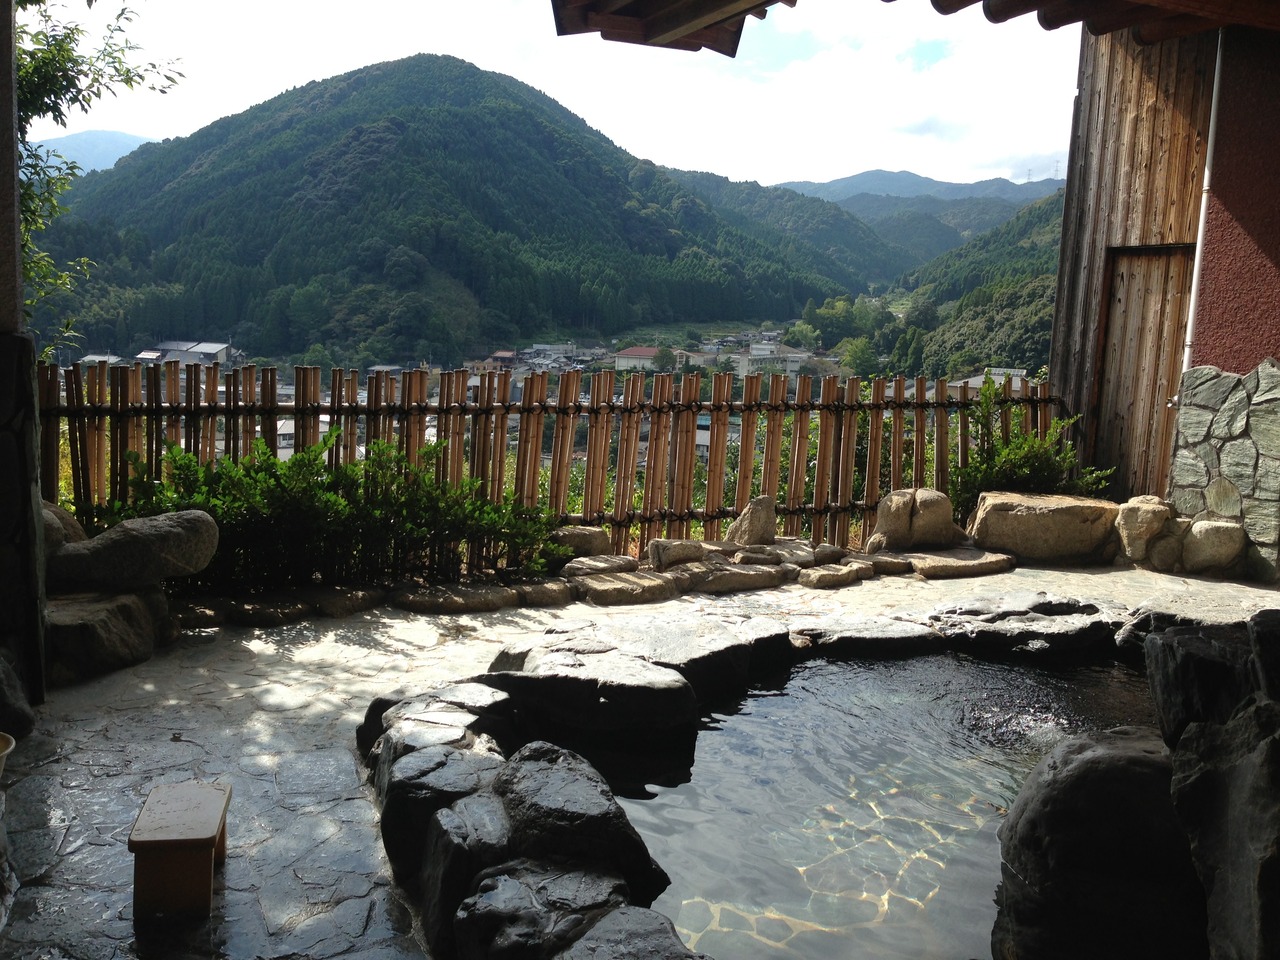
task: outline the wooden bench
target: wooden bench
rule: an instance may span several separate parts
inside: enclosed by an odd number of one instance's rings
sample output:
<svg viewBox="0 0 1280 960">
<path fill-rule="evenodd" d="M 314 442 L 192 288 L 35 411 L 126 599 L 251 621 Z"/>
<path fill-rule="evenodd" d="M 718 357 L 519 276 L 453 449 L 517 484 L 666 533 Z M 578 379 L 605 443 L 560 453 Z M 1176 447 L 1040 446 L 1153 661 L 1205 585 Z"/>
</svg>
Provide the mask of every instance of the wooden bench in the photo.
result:
<svg viewBox="0 0 1280 960">
<path fill-rule="evenodd" d="M 130 833 L 127 847 L 134 855 L 134 917 L 139 918 L 208 916 L 212 907 L 213 868 L 226 860 L 226 815 L 232 791 L 230 784 L 192 782 L 156 785 L 148 795 Z"/>
</svg>

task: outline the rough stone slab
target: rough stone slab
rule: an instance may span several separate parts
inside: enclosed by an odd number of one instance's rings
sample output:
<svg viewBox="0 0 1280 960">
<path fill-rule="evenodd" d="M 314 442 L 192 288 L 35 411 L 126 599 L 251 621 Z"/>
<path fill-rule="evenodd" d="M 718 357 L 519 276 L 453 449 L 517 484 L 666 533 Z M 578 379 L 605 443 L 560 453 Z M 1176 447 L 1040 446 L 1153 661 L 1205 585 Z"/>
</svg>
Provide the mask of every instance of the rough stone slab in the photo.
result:
<svg viewBox="0 0 1280 960">
<path fill-rule="evenodd" d="M 548 539 L 550 543 L 566 548 L 572 551 L 574 557 L 581 557 L 613 554 L 612 539 L 609 533 L 600 527 L 570 525 L 560 527 L 552 532 Z"/>
<path fill-rule="evenodd" d="M 909 562 L 914 573 L 927 578 L 936 579 L 980 576 L 1003 572 L 1015 567 L 1015 558 L 1005 553 L 966 547 L 957 547 L 947 550 L 901 554 L 900 558 Z"/>
<path fill-rule="evenodd" d="M 149 517 L 124 520 L 95 537 L 79 542 L 67 542 L 47 560 L 46 569 L 50 585 L 53 589 L 94 590 L 129 592 L 156 586 L 164 580 L 189 575 L 204 569 L 213 558 L 218 544 L 218 525 L 209 514 L 198 510 L 186 510 Z"/>
<path fill-rule="evenodd" d="M 1099 653 L 1114 648 L 1116 634 L 1126 620 L 1123 611 L 1040 592 L 1015 594 L 1000 598 L 982 599 L 940 607 L 928 615 L 928 622 L 944 636 L 954 649 L 996 653 L 1015 652 L 1064 654 Z"/>
<path fill-rule="evenodd" d="M 1188 727 L 1173 755 L 1172 801 L 1191 839 L 1191 852 L 1207 898 L 1209 956 L 1260 959 L 1280 956 L 1280 884 L 1275 876 L 1277 851 L 1280 847 L 1280 705 L 1271 700 L 1249 701 L 1224 724 L 1196 722 Z"/>
<path fill-rule="evenodd" d="M 555 955 L 555 960 L 673 960 L 710 960 L 706 955 L 689 950 L 682 942 L 668 918 L 654 911 L 632 906 L 624 906 L 610 913 L 594 925 L 567 950 Z"/>
<path fill-rule="evenodd" d="M 785 582 L 786 576 L 783 566 L 730 565 L 717 568 L 709 573 L 698 589 L 705 593 L 718 594 L 773 588 Z"/>
<path fill-rule="evenodd" d="M 571 729 L 596 733 L 654 731 L 692 725 L 699 717 L 698 698 L 691 685 L 677 672 L 603 645 L 597 652 L 574 647 L 571 636 L 566 645 L 529 656 L 521 669 L 494 670 L 475 679 L 510 693 L 520 710 Z"/>
<path fill-rule="evenodd" d="M 648 542 L 648 556 L 655 570 L 662 571 L 681 564 L 702 560 L 707 552 L 701 542 L 692 540 L 679 540 L 655 539 Z"/>
<path fill-rule="evenodd" d="M 333 618 L 344 618 L 371 609 L 384 603 L 388 593 L 384 590 L 334 586 L 299 591 L 298 597 L 322 616 Z"/>
<path fill-rule="evenodd" d="M 505 586 L 493 584 L 475 585 L 438 586 L 400 591 L 392 596 L 390 602 L 397 608 L 416 613 L 440 614 L 490 612 L 519 605 L 520 597 L 516 590 Z"/>
<path fill-rule="evenodd" d="M 1147 636 L 1144 643 L 1147 675 L 1162 734 L 1168 746 L 1175 747 L 1189 724 L 1199 722 L 1225 723 L 1237 706 L 1256 689 L 1250 633 L 1246 623 L 1216 625 L 1175 626 Z"/>
<path fill-rule="evenodd" d="M 678 672 L 691 684 L 700 701 L 705 703 L 725 697 L 745 695 L 751 671 L 752 640 L 736 632 L 730 624 L 699 618 L 691 624 L 687 616 L 653 622 L 641 630 L 631 630 L 619 635 L 619 650 Z"/>
<path fill-rule="evenodd" d="M 981 494 L 969 531 L 976 545 L 983 549 L 1008 553 L 1023 559 L 1058 562 L 1101 562 L 1107 560 L 1104 549 L 1112 536 L 1119 505 L 1099 499 L 1050 494 L 987 493 Z"/>
<path fill-rule="evenodd" d="M 249 599 L 235 599 L 227 601 L 224 611 L 227 621 L 238 626 L 259 627 L 277 627 L 299 622 L 313 615 L 314 609 L 311 604 L 297 596 L 268 596 Z"/>
<path fill-rule="evenodd" d="M 814 549 L 809 543 L 795 540 L 779 538 L 771 547 L 772 551 L 777 554 L 779 563 L 789 563 L 794 564 L 802 569 L 806 569 L 814 566 L 816 562 Z"/>
<path fill-rule="evenodd" d="M 1170 801 L 1171 762 L 1157 734 L 1149 728 L 1120 728 L 1090 737 L 1073 737 L 1058 744 L 1029 775 L 998 833 L 1001 844 L 1003 881 L 998 892 L 999 913 L 992 936 L 993 956 L 1130 960 L 1138 956 L 1202 960 L 1207 956 L 1204 901 L 1185 833 Z"/>
<path fill-rule="evenodd" d="M 517 583 L 511 586 L 518 595 L 521 607 L 553 607 L 564 606 L 576 599 L 576 588 L 570 583 L 563 580 L 548 580 Z"/>
<path fill-rule="evenodd" d="M 846 549 L 833 544 L 822 543 L 813 546 L 815 565 L 820 566 L 841 563 L 850 552 Z"/>
<path fill-rule="evenodd" d="M 602 555 L 581 557 L 570 561 L 560 571 L 562 577 L 575 578 L 597 574 L 613 574 L 635 572 L 639 567 L 639 562 L 636 558 L 628 556 Z"/>
<path fill-rule="evenodd" d="M 858 568 L 850 565 L 831 564 L 822 566 L 815 566 L 809 569 L 801 569 L 797 581 L 801 586 L 818 589 L 834 589 L 847 586 L 861 579 Z M 869 565 L 864 565 L 867 570 L 871 569 Z"/>
<path fill-rule="evenodd" d="M 846 564 L 870 564 L 874 575 L 895 575 L 912 573 L 914 569 L 911 560 L 891 551 L 880 551 L 873 554 L 859 553 L 855 552 L 848 554 L 842 562 Z"/>
<path fill-rule="evenodd" d="M 639 571 L 634 573 L 600 574 L 579 577 L 574 581 L 584 601 L 604 606 L 626 605 L 658 602 L 672 598 L 678 594 L 677 582 L 670 574 Z"/>
<path fill-rule="evenodd" d="M 148 660 L 156 648 L 170 641 L 175 631 L 163 593 L 157 590 L 147 594 L 132 593 L 111 595 L 86 594 L 51 598 L 48 603 L 45 645 L 49 685 L 59 686 L 112 672 Z"/>
<path fill-rule="evenodd" d="M 931 625 L 881 616 L 863 617 L 851 617 L 842 615 L 821 620 L 816 624 L 803 626 L 797 633 L 809 639 L 811 652 L 823 657 L 838 659 L 882 659 L 910 657 L 942 651 L 946 645 L 944 637 Z"/>
<path fill-rule="evenodd" d="M 740 515 L 731 522 L 725 533 L 725 540 L 742 546 L 756 544 L 770 544 L 775 541 L 777 525 L 775 500 L 767 496 L 760 496 L 750 500 Z"/>
<path fill-rule="evenodd" d="M 632 903 L 648 906 L 669 884 L 669 877 L 653 860 L 643 842 L 601 775 L 580 756 L 550 743 L 534 741 L 514 754 L 493 782 L 492 789 L 502 800 L 510 823 L 513 852 L 532 859 L 552 857 L 584 867 L 618 872 L 626 881 Z"/>
<path fill-rule="evenodd" d="M 776 550 L 771 547 L 763 546 L 753 546 L 735 552 L 732 557 L 732 563 L 742 565 L 776 565 L 782 563 L 782 555 Z"/>
</svg>

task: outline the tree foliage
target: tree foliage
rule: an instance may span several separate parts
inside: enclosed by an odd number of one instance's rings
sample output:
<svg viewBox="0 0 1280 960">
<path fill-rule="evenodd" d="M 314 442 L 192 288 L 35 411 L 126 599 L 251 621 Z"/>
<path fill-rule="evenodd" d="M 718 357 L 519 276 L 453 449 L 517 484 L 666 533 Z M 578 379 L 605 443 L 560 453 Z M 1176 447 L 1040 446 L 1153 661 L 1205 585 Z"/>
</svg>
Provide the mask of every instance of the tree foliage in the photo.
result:
<svg viewBox="0 0 1280 960">
<path fill-rule="evenodd" d="M 58 21 L 44 0 L 14 0 L 19 16 L 16 31 L 16 98 L 19 145 L 20 204 L 22 256 L 28 311 L 47 296 L 72 290 L 77 277 L 87 277 L 90 261 L 84 254 L 62 262 L 39 245 L 37 237 L 64 211 L 62 198 L 80 171 L 76 165 L 30 141 L 29 131 L 34 120 L 45 117 L 63 126 L 74 111 L 88 112 L 96 102 L 123 89 L 145 86 L 162 92 L 177 82 L 180 74 L 167 64 L 131 62 L 138 48 L 124 36 L 134 14 L 127 8 L 121 9 L 94 44 L 83 25 Z M 55 327 L 63 338 L 72 335 L 75 316 L 63 313 Z"/>
</svg>

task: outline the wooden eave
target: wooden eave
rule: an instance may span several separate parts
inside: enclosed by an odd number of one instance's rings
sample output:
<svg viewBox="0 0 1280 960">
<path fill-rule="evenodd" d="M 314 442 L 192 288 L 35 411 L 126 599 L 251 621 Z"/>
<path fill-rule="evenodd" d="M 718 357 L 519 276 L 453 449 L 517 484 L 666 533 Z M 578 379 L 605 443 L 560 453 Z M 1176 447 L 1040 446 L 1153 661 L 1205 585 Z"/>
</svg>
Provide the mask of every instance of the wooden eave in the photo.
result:
<svg viewBox="0 0 1280 960">
<path fill-rule="evenodd" d="M 1095 36 L 1128 29 L 1139 43 L 1152 43 L 1233 25 L 1280 31 L 1280 0 L 1029 0 L 930 0 L 937 11 L 947 15 L 981 2 L 987 19 L 997 23 L 1033 13 L 1046 30 L 1080 23 Z M 603 39 L 684 50 L 710 49 L 730 57 L 735 56 L 747 16 L 762 18 L 777 2 L 793 7 L 797 0 L 551 0 L 558 35 L 599 33 Z M 868 0 L 845 0 L 849 2 L 872 2 Z"/>
</svg>

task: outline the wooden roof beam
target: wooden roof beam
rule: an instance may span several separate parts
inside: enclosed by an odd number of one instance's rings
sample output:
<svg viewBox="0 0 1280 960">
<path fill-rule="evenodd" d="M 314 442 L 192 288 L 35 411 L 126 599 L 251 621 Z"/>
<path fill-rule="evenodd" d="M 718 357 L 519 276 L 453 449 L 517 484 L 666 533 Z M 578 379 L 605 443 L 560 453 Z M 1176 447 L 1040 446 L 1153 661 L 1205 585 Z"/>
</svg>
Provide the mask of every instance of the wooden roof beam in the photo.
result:
<svg viewBox="0 0 1280 960">
<path fill-rule="evenodd" d="M 980 0 L 932 0 L 932 4 L 937 12 L 946 15 L 952 14 L 982 1 Z"/>
<path fill-rule="evenodd" d="M 1169 17 L 1169 12 L 1149 5 L 1135 4 L 1126 4 L 1101 13 L 1085 19 L 1085 27 L 1091 35 L 1099 36 Z"/>
<path fill-rule="evenodd" d="M 1037 17 L 1042 29 L 1052 30 L 1083 21 L 1091 17 L 1095 17 L 1113 9 L 1115 5 L 1115 0 L 1051 0 L 1040 8 Z"/>
<path fill-rule="evenodd" d="M 648 42 L 663 45 L 682 38 L 703 29 L 716 26 L 737 18 L 741 18 L 757 9 L 767 7 L 769 3 L 761 0 L 692 0 L 692 2 L 678 3 L 644 20 Z"/>
<path fill-rule="evenodd" d="M 983 9 L 984 15 L 991 23 L 1001 23 L 1037 10 L 1043 4 L 1043 0 L 983 0 Z"/>
<path fill-rule="evenodd" d="M 1222 21 L 1186 15 L 1174 15 L 1159 20 L 1145 22 L 1132 27 L 1131 35 L 1137 44 L 1147 46 L 1167 40 L 1176 39 L 1218 29 L 1226 24 Z"/>
<path fill-rule="evenodd" d="M 1144 0 L 1148 5 L 1160 8 L 1174 14 L 1183 14 L 1225 24 L 1237 24 L 1280 31 L 1280 4 L 1272 0 Z"/>
</svg>

